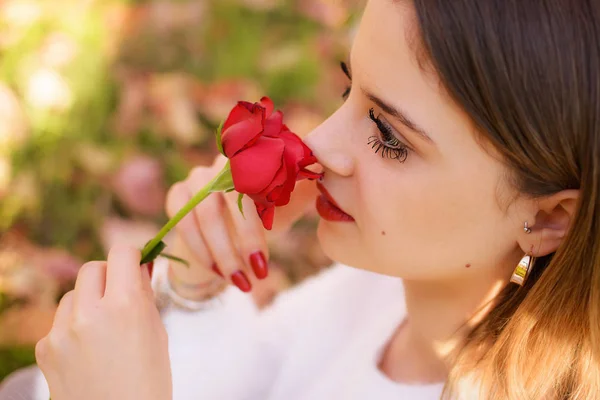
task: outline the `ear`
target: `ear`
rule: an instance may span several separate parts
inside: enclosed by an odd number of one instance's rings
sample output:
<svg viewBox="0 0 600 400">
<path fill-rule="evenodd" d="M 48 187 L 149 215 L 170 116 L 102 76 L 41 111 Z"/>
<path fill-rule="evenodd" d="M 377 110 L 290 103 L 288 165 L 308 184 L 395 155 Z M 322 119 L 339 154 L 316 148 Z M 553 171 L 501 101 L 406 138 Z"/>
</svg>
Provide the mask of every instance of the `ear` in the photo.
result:
<svg viewBox="0 0 600 400">
<path fill-rule="evenodd" d="M 552 195 L 541 198 L 535 199 L 537 211 L 534 223 L 530 222 L 531 233 L 522 235 L 521 246 L 526 253 L 531 254 L 536 257 L 544 256 L 555 252 L 559 247 L 570 228 L 573 217 L 576 211 L 579 195 L 579 190 L 563 190 Z"/>
</svg>

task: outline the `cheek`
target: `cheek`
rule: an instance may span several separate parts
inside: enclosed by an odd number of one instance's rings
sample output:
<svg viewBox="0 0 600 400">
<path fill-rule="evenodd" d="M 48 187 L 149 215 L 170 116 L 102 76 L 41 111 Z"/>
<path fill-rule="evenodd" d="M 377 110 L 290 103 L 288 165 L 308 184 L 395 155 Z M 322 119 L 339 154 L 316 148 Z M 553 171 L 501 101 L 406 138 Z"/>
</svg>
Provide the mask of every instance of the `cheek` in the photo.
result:
<svg viewBox="0 0 600 400">
<path fill-rule="evenodd" d="M 373 263 L 383 273 L 405 277 L 423 278 L 428 275 L 439 277 L 440 273 L 453 273 L 464 268 L 466 264 L 481 265 L 492 255 L 489 251 L 495 251 L 493 245 L 501 229 L 501 213 L 494 200 L 495 190 L 493 185 L 472 185 L 479 177 L 464 175 L 459 180 L 447 171 L 435 172 L 408 168 L 403 172 L 391 174 L 385 179 L 371 176 L 367 189 L 361 191 L 361 210 L 365 210 L 364 229 L 361 233 L 367 252 L 377 260 Z"/>
</svg>

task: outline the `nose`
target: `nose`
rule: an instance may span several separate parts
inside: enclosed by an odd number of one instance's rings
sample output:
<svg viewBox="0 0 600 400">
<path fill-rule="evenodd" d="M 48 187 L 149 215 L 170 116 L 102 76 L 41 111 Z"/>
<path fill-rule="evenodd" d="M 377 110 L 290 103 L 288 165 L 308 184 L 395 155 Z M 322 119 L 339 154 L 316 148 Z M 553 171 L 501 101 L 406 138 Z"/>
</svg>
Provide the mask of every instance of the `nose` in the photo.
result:
<svg viewBox="0 0 600 400">
<path fill-rule="evenodd" d="M 351 176 L 354 172 L 355 162 L 350 141 L 351 135 L 350 118 L 346 117 L 344 107 L 341 107 L 325 121 L 304 138 L 304 142 L 312 151 L 324 169 L 345 177 Z"/>
</svg>

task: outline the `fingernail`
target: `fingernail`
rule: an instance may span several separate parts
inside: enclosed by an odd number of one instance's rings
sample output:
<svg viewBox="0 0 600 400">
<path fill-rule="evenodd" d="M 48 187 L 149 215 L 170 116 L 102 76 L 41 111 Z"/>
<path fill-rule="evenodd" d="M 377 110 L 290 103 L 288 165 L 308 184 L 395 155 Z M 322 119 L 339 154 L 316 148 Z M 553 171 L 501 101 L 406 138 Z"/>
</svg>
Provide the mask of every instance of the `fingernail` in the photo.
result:
<svg viewBox="0 0 600 400">
<path fill-rule="evenodd" d="M 214 272 L 223 278 L 225 277 L 218 267 L 216 263 L 213 263 L 212 268 L 213 272 Z"/>
<path fill-rule="evenodd" d="M 152 262 L 147 263 L 147 266 L 150 278 L 152 278 L 154 263 L 154 261 L 150 261 Z"/>
<path fill-rule="evenodd" d="M 231 275 L 231 279 L 232 281 L 241 291 L 246 292 L 250 292 L 252 288 L 251 284 L 246 276 L 243 271 L 238 271 Z"/>
<path fill-rule="evenodd" d="M 262 251 L 258 251 L 250 255 L 250 263 L 255 274 L 258 279 L 265 279 L 268 275 L 268 265 L 265 257 Z"/>
</svg>

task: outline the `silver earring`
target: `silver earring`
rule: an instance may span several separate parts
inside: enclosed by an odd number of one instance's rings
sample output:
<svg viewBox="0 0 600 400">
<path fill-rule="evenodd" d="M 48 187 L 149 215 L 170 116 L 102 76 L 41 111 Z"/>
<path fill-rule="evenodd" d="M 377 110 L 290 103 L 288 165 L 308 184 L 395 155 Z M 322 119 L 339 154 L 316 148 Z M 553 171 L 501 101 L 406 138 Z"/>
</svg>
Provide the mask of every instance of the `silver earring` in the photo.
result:
<svg viewBox="0 0 600 400">
<path fill-rule="evenodd" d="M 525 222 L 524 226 L 524 230 L 527 234 L 531 233 L 532 230 L 531 229 L 528 225 L 528 222 Z"/>
</svg>

